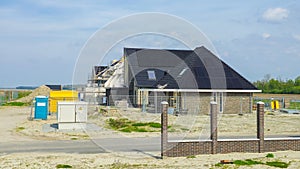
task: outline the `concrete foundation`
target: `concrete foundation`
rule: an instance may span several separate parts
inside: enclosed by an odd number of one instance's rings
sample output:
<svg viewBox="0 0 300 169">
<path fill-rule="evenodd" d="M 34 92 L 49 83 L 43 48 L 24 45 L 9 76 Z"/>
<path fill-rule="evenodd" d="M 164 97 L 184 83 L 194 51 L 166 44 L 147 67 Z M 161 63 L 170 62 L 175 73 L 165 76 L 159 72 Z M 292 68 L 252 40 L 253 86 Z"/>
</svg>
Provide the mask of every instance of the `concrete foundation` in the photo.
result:
<svg viewBox="0 0 300 169">
<path fill-rule="evenodd" d="M 77 130 L 84 129 L 82 130 L 86 129 L 86 123 L 59 123 L 58 125 L 58 129 L 61 130 Z"/>
</svg>

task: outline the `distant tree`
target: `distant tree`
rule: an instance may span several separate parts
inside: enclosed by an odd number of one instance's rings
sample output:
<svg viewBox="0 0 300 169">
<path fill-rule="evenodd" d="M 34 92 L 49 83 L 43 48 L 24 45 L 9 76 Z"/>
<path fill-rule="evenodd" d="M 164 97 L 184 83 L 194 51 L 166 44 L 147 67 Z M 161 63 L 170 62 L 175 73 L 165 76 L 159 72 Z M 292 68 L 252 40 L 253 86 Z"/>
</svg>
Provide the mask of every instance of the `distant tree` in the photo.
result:
<svg viewBox="0 0 300 169">
<path fill-rule="evenodd" d="M 270 90 L 271 90 L 278 89 L 276 90 L 281 89 L 281 86 L 278 80 L 271 78 L 273 79 L 269 80 L 268 85 Z"/>
<path fill-rule="evenodd" d="M 259 80 L 253 83 L 257 88 L 263 91 L 263 93 L 275 93 L 284 94 L 282 93 L 291 94 L 300 94 L 300 76 L 298 76 L 295 80 L 289 79 L 288 79 L 285 81 L 280 78 L 274 79 L 273 77 L 272 79 L 270 74 L 266 74 L 262 80 Z"/>
<path fill-rule="evenodd" d="M 268 74 L 264 75 L 263 83 L 264 82 L 268 82 L 271 78 L 271 74 Z"/>
<path fill-rule="evenodd" d="M 295 86 L 300 86 L 300 76 L 298 76 L 295 80 Z"/>
</svg>

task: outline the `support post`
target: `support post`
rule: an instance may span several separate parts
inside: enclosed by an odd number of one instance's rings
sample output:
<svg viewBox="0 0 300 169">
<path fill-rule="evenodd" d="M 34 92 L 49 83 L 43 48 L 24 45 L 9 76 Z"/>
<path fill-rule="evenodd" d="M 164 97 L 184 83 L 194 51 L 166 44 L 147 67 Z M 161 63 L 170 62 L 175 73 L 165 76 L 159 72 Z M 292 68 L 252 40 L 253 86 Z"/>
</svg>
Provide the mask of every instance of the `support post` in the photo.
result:
<svg viewBox="0 0 300 169">
<path fill-rule="evenodd" d="M 257 137 L 259 140 L 259 150 L 258 148 L 259 153 L 265 152 L 264 151 L 264 103 L 262 102 L 258 102 L 257 105 Z"/>
<path fill-rule="evenodd" d="M 161 103 L 162 110 L 161 117 L 161 157 L 163 160 L 163 157 L 167 156 L 166 151 L 167 151 L 168 135 L 168 113 L 167 115 L 168 107 L 168 102 L 164 101 L 162 102 Z"/>
<path fill-rule="evenodd" d="M 211 102 L 210 105 L 210 120 L 211 132 L 212 148 L 212 154 L 216 154 L 217 152 L 217 113 L 218 115 L 217 106 L 217 102 Z"/>
<path fill-rule="evenodd" d="M 157 93 L 158 92 L 154 91 L 154 103 L 155 109 L 155 113 L 159 113 L 158 112 L 157 108 L 158 110 L 158 104 Z"/>
<path fill-rule="evenodd" d="M 254 113 L 252 112 L 253 106 L 253 93 L 250 93 L 249 100 L 249 113 Z"/>
</svg>

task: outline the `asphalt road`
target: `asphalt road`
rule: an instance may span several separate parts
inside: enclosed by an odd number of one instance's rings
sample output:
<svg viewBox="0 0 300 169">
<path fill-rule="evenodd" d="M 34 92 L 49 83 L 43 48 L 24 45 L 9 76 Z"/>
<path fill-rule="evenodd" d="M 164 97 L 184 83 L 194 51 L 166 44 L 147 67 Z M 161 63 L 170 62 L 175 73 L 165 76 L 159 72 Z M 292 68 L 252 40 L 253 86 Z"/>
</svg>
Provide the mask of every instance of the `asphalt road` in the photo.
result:
<svg viewBox="0 0 300 169">
<path fill-rule="evenodd" d="M 79 140 L 47 141 L 33 141 L 11 142 L 0 142 L 0 154 L 5 153 L 10 153 L 33 152 L 38 152 L 61 153 L 78 153 L 91 154 L 111 152 L 160 152 L 160 137 L 131 138 L 119 137 L 121 138 L 102 138 L 90 140 Z M 300 136 L 281 136 L 289 139 L 294 138 L 300 139 Z M 277 136 L 267 136 L 266 138 L 280 138 Z M 242 137 L 245 139 L 256 138 L 254 137 Z M 219 139 L 228 139 L 233 137 L 225 137 Z"/>
<path fill-rule="evenodd" d="M 67 141 L 36 141 L 10 142 L 0 143 L 0 153 L 11 153 L 32 152 L 36 152 L 67 153 L 104 153 L 105 151 L 103 148 L 99 147 L 91 141 L 89 140 L 79 141 L 75 141 L 69 140 Z"/>
<path fill-rule="evenodd" d="M 143 152 L 160 151 L 160 138 L 135 138 L 131 139 L 127 138 L 105 138 L 107 139 L 84 140 L 77 140 L 49 141 L 34 141 L 12 142 L 0 142 L 0 153 L 10 153 L 33 152 L 39 152 L 60 153 L 89 153 L 93 154 L 94 153 L 117 152 L 125 152 L 138 151 Z"/>
</svg>

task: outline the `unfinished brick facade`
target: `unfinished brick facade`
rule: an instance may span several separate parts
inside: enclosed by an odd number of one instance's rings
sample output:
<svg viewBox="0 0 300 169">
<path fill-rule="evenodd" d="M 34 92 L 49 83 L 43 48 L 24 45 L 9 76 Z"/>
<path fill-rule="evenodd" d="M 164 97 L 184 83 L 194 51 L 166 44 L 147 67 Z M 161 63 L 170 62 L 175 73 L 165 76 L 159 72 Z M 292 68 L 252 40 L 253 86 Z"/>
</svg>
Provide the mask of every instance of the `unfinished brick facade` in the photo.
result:
<svg viewBox="0 0 300 169">
<path fill-rule="evenodd" d="M 222 113 L 229 114 L 251 113 L 252 113 L 252 99 L 253 93 L 222 93 L 223 101 L 223 109 Z M 188 93 L 181 93 L 182 105 L 182 106 L 187 108 L 191 111 L 199 111 L 200 114 L 208 114 L 210 113 L 210 109 L 209 105 L 211 101 L 216 101 L 218 105 L 218 109 L 220 109 L 220 93 L 216 92 L 218 93 L 215 99 L 212 93 L 194 93 L 190 92 Z"/>
</svg>

